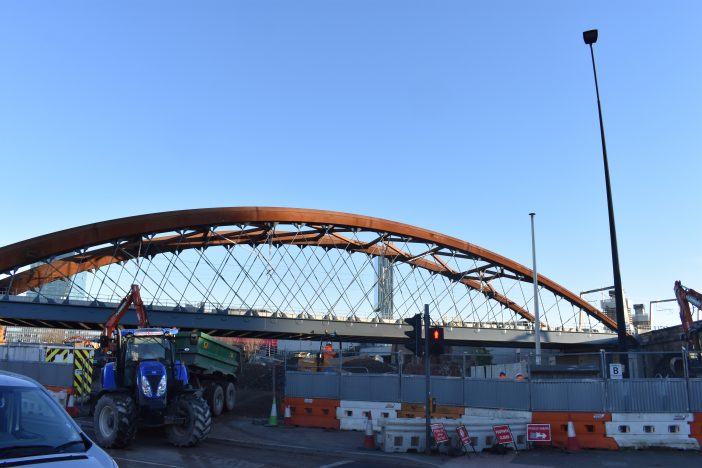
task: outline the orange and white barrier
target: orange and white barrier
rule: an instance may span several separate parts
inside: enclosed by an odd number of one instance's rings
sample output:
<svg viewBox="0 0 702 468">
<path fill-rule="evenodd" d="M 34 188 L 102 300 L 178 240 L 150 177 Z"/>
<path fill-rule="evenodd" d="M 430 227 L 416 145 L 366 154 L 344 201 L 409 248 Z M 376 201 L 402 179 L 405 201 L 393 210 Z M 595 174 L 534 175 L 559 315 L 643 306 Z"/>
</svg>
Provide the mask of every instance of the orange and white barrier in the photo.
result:
<svg viewBox="0 0 702 468">
<path fill-rule="evenodd" d="M 617 443 L 619 447 L 640 449 L 651 447 L 663 447 L 690 450 L 700 450 L 700 443 L 691 433 L 692 422 L 694 424 L 693 413 L 612 413 L 612 421 L 606 423 L 607 435 L 613 438 Z"/>
<path fill-rule="evenodd" d="M 362 431 L 366 430 L 368 415 L 370 414 L 373 424 L 373 431 L 380 431 L 379 422 L 388 419 L 393 419 L 398 417 L 398 412 L 402 406 L 398 403 L 388 402 L 371 402 L 359 401 L 341 400 L 339 406 L 336 410 L 336 416 L 339 421 L 341 430 L 353 430 Z"/>
<path fill-rule="evenodd" d="M 465 407 L 445 405 L 436 405 L 431 412 L 431 417 L 439 419 L 460 419 L 465 411 Z M 402 403 L 398 413 L 398 417 L 403 418 L 425 418 L 425 407 L 423 404 L 407 403 Z"/>
<path fill-rule="evenodd" d="M 617 450 L 619 446 L 616 440 L 608 435 L 606 423 L 612 420 L 612 413 L 576 412 L 533 412 L 532 423 L 537 424 L 551 424 L 552 445 L 557 447 L 566 448 L 568 444 L 568 422 L 571 421 L 579 446 L 586 449 L 602 449 Z M 535 443 L 539 445 L 549 445 L 549 443 Z"/>
<path fill-rule="evenodd" d="M 505 425 L 509 426 L 518 449 L 523 450 L 529 449 L 526 438 L 527 432 L 527 424 L 531 423 L 532 417 L 532 413 L 529 411 L 498 409 L 475 408 L 467 407 L 459 420 L 467 429 L 471 438 L 472 446 L 477 452 L 490 448 L 495 444 L 495 435 L 493 429 L 494 426 Z"/>
<path fill-rule="evenodd" d="M 526 440 L 526 428 L 527 420 L 515 420 L 472 417 L 459 419 L 449 418 L 431 419 L 432 423 L 442 423 L 451 440 L 451 445 L 455 447 L 463 446 L 455 429 L 460 425 L 465 425 L 471 439 L 471 444 L 476 453 L 489 448 L 497 444 L 493 428 L 498 425 L 508 425 L 518 449 L 522 450 L 529 449 Z M 425 418 L 398 418 L 384 421 L 380 424 L 381 428 L 380 440 L 382 450 L 386 452 L 423 452 L 426 444 L 425 427 Z"/>
<path fill-rule="evenodd" d="M 443 423 L 447 431 L 452 435 L 458 425 L 463 424 L 471 436 L 473 448 L 478 452 L 491 447 L 496 443 L 492 427 L 499 425 L 509 425 L 519 450 L 528 449 L 526 424 L 550 424 L 552 442 L 534 442 L 534 445 L 551 445 L 572 450 L 581 449 L 606 449 L 662 447 L 690 450 L 699 450 L 702 445 L 702 413 L 679 413 L 536 412 L 495 409 L 446 407 L 450 410 L 432 414 L 432 421 Z M 286 421 L 295 426 L 364 431 L 381 432 L 379 439 L 385 452 L 424 451 L 424 406 L 389 402 L 376 402 L 296 398 L 287 397 L 285 401 Z M 59 389 L 54 396 L 71 411 L 69 389 Z"/>
<path fill-rule="evenodd" d="M 294 426 L 307 427 L 316 427 L 328 429 L 340 429 L 340 422 L 336 416 L 336 411 L 340 404 L 340 400 L 322 399 L 313 399 L 293 397 L 285 397 L 284 405 L 290 407 L 290 424 Z"/>
</svg>

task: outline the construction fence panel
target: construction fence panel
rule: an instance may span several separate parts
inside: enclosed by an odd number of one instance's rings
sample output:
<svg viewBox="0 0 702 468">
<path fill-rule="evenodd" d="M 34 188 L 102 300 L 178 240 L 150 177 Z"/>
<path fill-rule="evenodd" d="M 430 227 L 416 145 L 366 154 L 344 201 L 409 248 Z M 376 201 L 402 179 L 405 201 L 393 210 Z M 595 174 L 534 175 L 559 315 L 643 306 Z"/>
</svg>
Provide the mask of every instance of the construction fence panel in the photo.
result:
<svg viewBox="0 0 702 468">
<path fill-rule="evenodd" d="M 72 387 L 74 369 L 73 364 L 64 364 L 40 362 L 28 362 L 0 361 L 0 370 L 12 372 L 30 377 L 45 386 L 68 387 Z"/>
<path fill-rule="evenodd" d="M 426 383 L 424 375 L 406 375 L 402 377 L 401 394 L 401 402 L 406 403 L 424 404 L 426 400 L 425 390 Z"/>
<path fill-rule="evenodd" d="M 702 379 L 698 378 L 693 379 L 689 379 L 688 386 L 689 397 L 690 405 L 690 412 L 702 412 Z"/>
<path fill-rule="evenodd" d="M 339 399 L 340 387 L 339 374 L 325 373 L 301 372 L 288 371 L 286 374 L 285 385 L 285 395 L 289 397 L 313 398 L 328 399 Z"/>
<path fill-rule="evenodd" d="M 362 401 L 395 402 L 399 402 L 401 398 L 399 385 L 400 381 L 398 375 L 368 374 L 352 374 L 341 376 L 341 400 Z"/>
<path fill-rule="evenodd" d="M 536 411 L 565 411 L 598 412 L 604 411 L 605 406 L 604 397 L 604 382 L 600 380 L 533 380 L 531 384 L 531 410 Z"/>
<path fill-rule="evenodd" d="M 460 377 L 437 377 L 435 376 L 431 378 L 431 389 L 432 397 L 436 399 L 437 404 L 442 405 L 463 406 L 463 379 Z M 424 382 L 422 378 L 422 383 Z"/>
<path fill-rule="evenodd" d="M 43 347 L 39 346 L 27 346 L 7 345 L 8 344 L 0 346 L 0 360 L 7 361 L 22 361 L 33 362 L 44 361 L 44 355 L 45 351 Z"/>
<path fill-rule="evenodd" d="M 607 380 L 608 411 L 615 412 L 688 412 L 686 381 L 682 379 L 628 379 L 626 380 Z"/>
<path fill-rule="evenodd" d="M 432 376 L 431 383 L 432 395 L 440 405 L 539 411 L 663 413 L 702 412 L 702 379 L 633 379 L 611 380 L 592 379 L 570 380 L 563 379 L 523 381 Z M 286 396 L 308 398 L 316 398 L 424 404 L 426 383 L 423 375 L 403 375 L 400 383 L 400 376 L 390 374 L 343 374 L 287 371 L 285 384 Z M 61 364 L 0 361 L 0 369 L 7 370 L 30 376 L 45 385 L 71 386 L 73 367 L 69 364 Z"/>
<path fill-rule="evenodd" d="M 530 390 L 528 381 L 516 381 L 481 379 L 464 379 L 463 394 L 464 406 L 480 408 L 499 408 L 517 410 L 530 410 L 530 401 L 529 394 Z"/>
</svg>

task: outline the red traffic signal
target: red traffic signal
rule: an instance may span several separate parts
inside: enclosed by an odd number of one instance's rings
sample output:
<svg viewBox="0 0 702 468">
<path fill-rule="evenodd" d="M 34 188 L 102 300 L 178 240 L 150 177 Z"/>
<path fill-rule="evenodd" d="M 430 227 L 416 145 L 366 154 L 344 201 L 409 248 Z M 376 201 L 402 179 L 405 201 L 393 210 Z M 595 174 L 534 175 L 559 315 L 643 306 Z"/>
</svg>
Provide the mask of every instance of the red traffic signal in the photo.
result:
<svg viewBox="0 0 702 468">
<path fill-rule="evenodd" d="M 444 354 L 444 328 L 440 327 L 432 327 L 429 334 L 430 338 L 429 349 L 430 355 L 439 355 Z"/>
</svg>

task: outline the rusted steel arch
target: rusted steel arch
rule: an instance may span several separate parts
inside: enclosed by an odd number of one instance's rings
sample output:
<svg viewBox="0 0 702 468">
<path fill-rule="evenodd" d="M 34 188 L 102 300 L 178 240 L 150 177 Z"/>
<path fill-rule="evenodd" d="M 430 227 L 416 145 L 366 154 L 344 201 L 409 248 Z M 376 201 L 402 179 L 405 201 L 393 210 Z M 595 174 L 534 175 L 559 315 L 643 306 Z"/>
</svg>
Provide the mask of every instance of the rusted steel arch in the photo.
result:
<svg viewBox="0 0 702 468">
<path fill-rule="evenodd" d="M 238 244 L 260 244 L 269 243 L 276 245 L 316 246 L 326 248 L 333 248 L 368 254 L 375 256 L 387 255 L 388 249 L 392 251 L 393 261 L 403 262 L 447 277 L 472 289 L 482 292 L 528 321 L 534 321 L 534 317 L 513 301 L 496 291 L 489 285 L 461 276 L 444 264 L 438 264 L 422 258 L 415 257 L 391 244 L 382 242 L 386 249 L 377 244 L 371 245 L 347 238 L 336 232 L 329 234 L 285 232 L 276 232 L 268 235 L 265 229 L 253 229 L 243 233 L 239 232 L 221 232 L 211 235 L 207 233 L 197 233 L 187 236 L 165 236 L 149 240 L 149 249 L 143 255 L 152 255 L 195 248 L 233 245 Z M 51 261 L 15 275 L 12 281 L 13 294 L 19 294 L 66 277 L 112 264 L 136 258 L 140 255 L 141 241 L 137 240 L 120 245 L 117 249 L 109 247 Z M 0 281 L 0 289 L 9 287 L 10 277 Z"/>
<path fill-rule="evenodd" d="M 260 207 L 233 207 L 175 211 L 128 217 L 86 225 L 33 238 L 0 248 L 0 272 L 11 274 L 21 267 L 43 260 L 50 259 L 47 265 L 13 275 L 0 281 L 0 289 L 15 288 L 21 284 L 28 288 L 57 279 L 50 271 L 59 272 L 59 278 L 127 259 L 129 252 L 126 248 L 137 249 L 135 257 L 142 254 L 139 248 L 144 242 L 144 235 L 154 245 L 160 245 L 166 252 L 206 246 L 233 244 L 234 240 L 218 233 L 211 237 L 211 228 L 216 226 L 251 225 L 252 229 L 238 241 L 250 243 L 274 242 L 278 244 L 291 244 L 292 233 L 279 232 L 269 235 L 276 223 L 305 225 L 316 230 L 301 238 L 296 232 L 295 245 L 315 245 L 333 248 L 348 248 L 373 255 L 392 250 L 398 260 L 441 274 L 483 293 L 528 320 L 533 321 L 533 317 L 510 299 L 496 292 L 488 283 L 499 275 L 511 275 L 519 281 L 533 281 L 532 270 L 494 252 L 456 238 L 421 228 L 378 218 L 337 212 L 307 209 Z M 546 277 L 539 275 L 539 285 L 562 297 L 611 329 L 616 331 L 616 322 L 575 294 Z M 467 272 L 454 272 L 442 259 L 442 248 L 488 264 Z M 411 256 L 392 245 L 392 235 L 432 244 L 438 247 L 420 256 Z M 342 235 L 344 231 L 362 230 L 383 233 L 375 241 L 368 243 L 351 240 Z M 159 233 L 193 230 L 187 235 L 177 236 L 149 237 Z M 85 249 L 120 241 L 118 248 L 109 247 L 89 252 Z M 50 260 L 58 256 L 76 251 L 85 253 L 61 260 Z M 482 275 L 491 268 L 503 269 L 501 273 L 482 279 Z M 125 251 L 125 258 L 116 257 L 114 253 L 120 250 Z M 470 274 L 478 274 L 481 279 L 471 278 Z M 427 260 L 430 255 L 435 261 Z"/>
</svg>

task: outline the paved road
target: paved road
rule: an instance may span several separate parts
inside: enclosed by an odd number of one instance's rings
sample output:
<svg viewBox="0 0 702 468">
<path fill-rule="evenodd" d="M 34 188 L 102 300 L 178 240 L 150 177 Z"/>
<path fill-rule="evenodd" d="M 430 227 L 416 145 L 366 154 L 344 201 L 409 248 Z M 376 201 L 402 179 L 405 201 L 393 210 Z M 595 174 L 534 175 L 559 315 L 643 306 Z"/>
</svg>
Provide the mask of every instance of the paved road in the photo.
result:
<svg viewBox="0 0 702 468">
<path fill-rule="evenodd" d="M 122 468 L 228 467 L 251 468 L 269 467 L 370 468 L 395 468 L 399 466 L 440 466 L 448 468 L 476 465 L 483 467 L 528 468 L 593 467 L 616 468 L 644 468 L 691 467 L 702 466 L 702 455 L 698 452 L 684 452 L 663 450 L 610 452 L 585 450 L 574 455 L 552 450 L 542 450 L 503 455 L 482 454 L 456 458 L 436 455 L 428 458 L 420 455 L 387 455 L 379 453 L 366 457 L 346 453 L 336 454 L 287 452 L 283 450 L 264 450 L 253 447 L 234 446 L 215 441 L 206 441 L 194 449 L 177 449 L 167 444 L 160 432 L 143 433 L 129 450 L 108 450 Z M 411 458 L 418 458 L 413 464 Z"/>
<path fill-rule="evenodd" d="M 162 429 L 141 429 L 136 440 L 127 450 L 107 450 L 123 468 L 189 467 L 295 467 L 339 467 L 343 468 L 417 466 L 442 466 L 448 468 L 476 465 L 483 467 L 530 468 L 590 467 L 623 468 L 702 467 L 702 453 L 671 450 L 620 451 L 616 452 L 606 451 L 584 450 L 575 454 L 569 454 L 557 449 L 544 449 L 497 455 L 488 453 L 452 458 L 447 456 L 415 454 L 390 454 L 361 451 L 363 433 L 303 428 L 268 428 L 247 418 L 224 415 L 216 420 L 211 436 L 196 448 L 178 449 L 168 443 Z M 83 420 L 86 431 L 92 437 L 91 422 Z"/>
<path fill-rule="evenodd" d="M 292 468 L 313 467 L 324 467 L 359 468 L 368 467 L 389 468 L 398 466 L 398 459 L 388 456 L 386 461 L 350 456 L 346 454 L 328 454 L 311 452 L 306 454 L 297 452 L 274 451 L 257 448 L 231 445 L 219 441 L 205 440 L 198 448 L 178 449 L 168 444 L 162 431 L 154 430 L 140 431 L 139 437 L 129 449 L 107 450 L 122 468 L 194 467 L 192 468 L 218 467 L 258 468 L 263 467 L 288 467 Z"/>
</svg>

